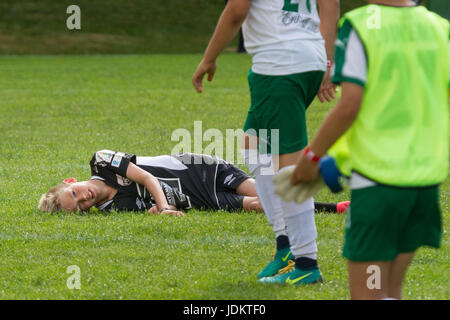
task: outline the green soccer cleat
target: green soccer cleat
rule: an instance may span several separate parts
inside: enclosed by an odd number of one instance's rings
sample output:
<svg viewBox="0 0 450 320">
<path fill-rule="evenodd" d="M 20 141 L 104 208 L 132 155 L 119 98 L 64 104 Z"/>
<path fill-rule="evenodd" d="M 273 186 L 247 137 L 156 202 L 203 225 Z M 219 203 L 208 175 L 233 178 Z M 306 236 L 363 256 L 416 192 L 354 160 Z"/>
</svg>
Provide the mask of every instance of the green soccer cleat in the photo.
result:
<svg viewBox="0 0 450 320">
<path fill-rule="evenodd" d="M 322 277 L 318 268 L 316 267 L 308 269 L 301 269 L 296 266 L 294 261 L 290 259 L 288 266 L 280 270 L 280 271 L 276 276 L 262 278 L 258 281 L 263 283 L 280 284 L 297 285 L 301 284 L 310 284 L 319 282 L 323 282 Z"/>
<path fill-rule="evenodd" d="M 291 252 L 289 246 L 286 247 L 281 249 L 274 252 L 273 259 L 268 264 L 257 276 L 259 279 L 276 275 L 280 270 L 288 266 L 288 261 L 295 258 Z"/>
</svg>

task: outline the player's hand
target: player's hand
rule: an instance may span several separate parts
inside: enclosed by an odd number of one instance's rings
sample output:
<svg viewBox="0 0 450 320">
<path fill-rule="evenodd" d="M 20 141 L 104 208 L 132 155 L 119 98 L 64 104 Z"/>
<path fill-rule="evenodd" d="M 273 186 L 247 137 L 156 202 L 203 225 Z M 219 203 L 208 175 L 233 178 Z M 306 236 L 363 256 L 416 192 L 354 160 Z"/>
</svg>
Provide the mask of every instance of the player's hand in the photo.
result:
<svg viewBox="0 0 450 320">
<path fill-rule="evenodd" d="M 290 178 L 290 182 L 292 185 L 296 185 L 300 183 L 311 183 L 317 180 L 320 176 L 318 163 L 312 161 L 305 156 L 303 152 L 302 152 L 295 168 L 292 173 Z"/>
<path fill-rule="evenodd" d="M 330 102 L 331 101 L 336 98 L 335 97 L 335 93 L 337 92 L 337 86 L 331 82 L 331 73 L 330 68 L 327 68 L 327 70 L 322 81 L 320 88 L 317 95 L 320 101 L 320 102 L 324 103 L 326 101 Z"/>
<path fill-rule="evenodd" d="M 160 212 L 159 213 L 159 214 L 166 215 L 170 215 L 178 217 L 182 217 L 186 215 L 183 212 L 175 210 L 164 210 Z"/>
<path fill-rule="evenodd" d="M 208 74 L 207 80 L 212 82 L 216 69 L 216 61 L 210 61 L 202 60 L 198 67 L 197 68 L 192 78 L 192 83 L 195 89 L 198 93 L 202 93 L 203 89 L 203 79 L 206 73 L 207 74 Z"/>
<path fill-rule="evenodd" d="M 295 185 L 290 184 L 291 178 L 294 168 L 288 168 L 283 170 L 278 174 L 274 177 L 275 189 L 275 193 L 280 196 L 283 200 L 288 202 L 293 201 L 301 203 L 313 196 L 321 189 L 325 186 L 325 184 L 322 178 L 317 179 L 311 183 L 303 183 Z"/>
<path fill-rule="evenodd" d="M 150 214 L 158 215 L 160 214 L 173 215 L 179 217 L 186 215 L 182 212 L 177 210 L 177 208 L 173 206 L 169 205 L 167 208 L 167 210 L 164 210 L 160 212 L 157 206 L 155 205 L 147 211 Z"/>
</svg>

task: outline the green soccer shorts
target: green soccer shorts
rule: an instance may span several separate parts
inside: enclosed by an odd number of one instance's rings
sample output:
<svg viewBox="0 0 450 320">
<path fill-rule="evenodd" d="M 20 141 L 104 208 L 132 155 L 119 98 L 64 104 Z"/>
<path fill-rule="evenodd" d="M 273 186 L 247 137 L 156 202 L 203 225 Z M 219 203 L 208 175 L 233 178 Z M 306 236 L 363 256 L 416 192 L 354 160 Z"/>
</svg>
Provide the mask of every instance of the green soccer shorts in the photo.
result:
<svg viewBox="0 0 450 320">
<path fill-rule="evenodd" d="M 441 212 L 439 202 L 439 187 L 413 188 L 400 188 L 377 185 L 376 186 L 352 190 L 351 203 L 347 211 L 343 256 L 352 261 L 362 262 L 379 261 L 392 261 L 401 253 L 415 252 L 420 246 L 440 247 L 442 229 Z"/>
<path fill-rule="evenodd" d="M 272 153 L 272 151 L 279 154 L 285 154 L 295 152 L 304 148 L 308 143 L 305 114 L 306 110 L 312 102 L 317 94 L 321 84 L 324 74 L 322 71 L 316 71 L 280 76 L 273 76 L 257 74 L 250 70 L 248 76 L 251 98 L 251 104 L 243 130 L 249 134 L 258 136 L 260 142 L 259 146 L 262 153 Z M 267 141 L 267 148 L 261 146 Z M 274 145 L 278 143 L 278 148 Z"/>
</svg>

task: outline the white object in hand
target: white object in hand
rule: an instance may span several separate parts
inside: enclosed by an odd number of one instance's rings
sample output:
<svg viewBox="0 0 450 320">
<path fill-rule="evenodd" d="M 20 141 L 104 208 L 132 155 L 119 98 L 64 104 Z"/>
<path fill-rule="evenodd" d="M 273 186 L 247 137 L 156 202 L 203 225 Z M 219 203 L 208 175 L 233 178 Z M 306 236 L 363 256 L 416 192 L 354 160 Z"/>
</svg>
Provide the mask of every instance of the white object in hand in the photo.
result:
<svg viewBox="0 0 450 320">
<path fill-rule="evenodd" d="M 301 183 L 293 186 L 290 182 L 291 176 L 295 168 L 294 167 L 290 167 L 280 171 L 273 179 L 275 186 L 275 193 L 282 198 L 286 202 L 294 201 L 298 203 L 302 203 L 309 198 L 313 196 L 321 189 L 327 185 L 325 183 L 321 177 L 315 181 L 310 183 Z"/>
</svg>

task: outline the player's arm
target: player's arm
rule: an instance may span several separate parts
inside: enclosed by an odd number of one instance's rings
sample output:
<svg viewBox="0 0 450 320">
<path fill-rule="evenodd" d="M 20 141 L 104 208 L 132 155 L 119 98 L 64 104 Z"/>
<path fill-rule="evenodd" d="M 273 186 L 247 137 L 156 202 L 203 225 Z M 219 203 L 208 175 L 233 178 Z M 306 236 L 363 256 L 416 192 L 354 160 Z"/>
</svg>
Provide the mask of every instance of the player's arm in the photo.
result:
<svg viewBox="0 0 450 320">
<path fill-rule="evenodd" d="M 329 148 L 348 130 L 355 120 L 359 112 L 364 91 L 364 89 L 361 85 L 349 82 L 342 82 L 342 95 L 340 100 L 328 115 L 309 146 L 311 151 L 320 157 L 326 154 Z M 306 183 L 314 181 L 318 178 L 319 172 L 319 168 L 317 163 L 310 160 L 302 152 L 302 154 L 291 177 L 291 184 Z"/>
<path fill-rule="evenodd" d="M 180 211 L 177 211 L 175 207 L 169 205 L 159 182 L 153 175 L 132 163 L 129 163 L 126 173 L 127 178 L 133 181 L 146 187 L 155 200 L 158 209 L 156 212 L 155 208 L 150 209 L 149 213 L 157 213 L 173 215 L 177 216 L 181 216 L 185 215 Z"/>
<path fill-rule="evenodd" d="M 310 146 L 310 150 L 320 156 L 324 155 L 335 142 L 351 125 L 354 121 L 359 111 L 367 79 L 367 70 L 368 68 L 367 57 L 364 45 L 358 35 L 349 21 L 347 20 L 342 25 L 339 31 L 338 38 L 340 45 L 336 47 L 336 60 L 335 73 L 333 77 L 333 82 L 342 86 L 342 95 L 340 100 L 324 121 L 316 136 L 312 141 Z M 316 179 L 318 175 L 318 164 L 308 160 L 302 155 L 294 172 L 290 179 L 292 184 L 305 183 Z"/>
<path fill-rule="evenodd" d="M 320 21 L 320 31 L 325 41 L 325 45 L 327 57 L 327 60 L 331 62 L 334 61 L 334 52 L 340 14 L 339 0 L 318 0 Z M 317 96 L 321 102 L 330 101 L 335 98 L 336 85 L 331 82 L 331 67 L 329 64 Z"/>
<path fill-rule="evenodd" d="M 203 89 L 202 82 L 205 74 L 208 74 L 208 81 L 212 81 L 216 70 L 216 59 L 224 49 L 228 45 L 238 32 L 250 9 L 251 0 L 229 0 L 217 23 L 216 28 L 208 45 L 203 58 L 196 70 L 193 76 L 192 81 L 193 85 L 197 92 L 201 93 Z"/>
</svg>

